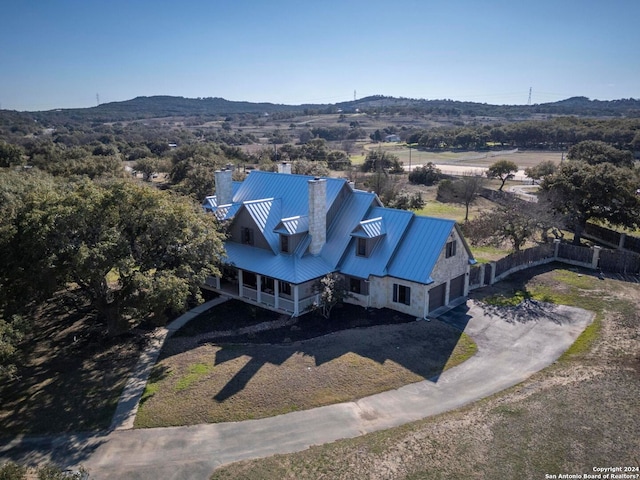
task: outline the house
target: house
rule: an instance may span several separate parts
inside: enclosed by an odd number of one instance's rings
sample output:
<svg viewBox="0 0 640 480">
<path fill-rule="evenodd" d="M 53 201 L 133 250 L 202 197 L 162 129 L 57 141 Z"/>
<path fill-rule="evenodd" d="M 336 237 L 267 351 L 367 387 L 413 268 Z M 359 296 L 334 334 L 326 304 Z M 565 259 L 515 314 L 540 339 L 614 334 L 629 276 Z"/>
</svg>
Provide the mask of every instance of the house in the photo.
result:
<svg viewBox="0 0 640 480">
<path fill-rule="evenodd" d="M 314 288 L 319 279 L 330 273 L 341 274 L 354 297 L 347 301 L 369 308 L 389 308 L 424 319 L 441 308 L 461 301 L 467 296 L 470 264 L 476 263 L 455 221 L 418 216 L 411 212 L 383 207 L 375 193 L 355 189 L 344 179 L 314 177 L 290 174 L 290 168 L 285 163 L 278 172 L 252 171 L 243 182 L 232 182 L 231 170 L 215 171 L 216 195 L 207 197 L 203 207 L 227 224 L 228 236 L 221 277 L 209 277 L 205 285 L 209 289 L 256 305 L 296 316 L 303 314 L 319 298 Z"/>
<path fill-rule="evenodd" d="M 389 134 L 384 137 L 384 141 L 387 142 L 399 142 L 401 141 L 400 137 L 396 134 Z"/>
</svg>

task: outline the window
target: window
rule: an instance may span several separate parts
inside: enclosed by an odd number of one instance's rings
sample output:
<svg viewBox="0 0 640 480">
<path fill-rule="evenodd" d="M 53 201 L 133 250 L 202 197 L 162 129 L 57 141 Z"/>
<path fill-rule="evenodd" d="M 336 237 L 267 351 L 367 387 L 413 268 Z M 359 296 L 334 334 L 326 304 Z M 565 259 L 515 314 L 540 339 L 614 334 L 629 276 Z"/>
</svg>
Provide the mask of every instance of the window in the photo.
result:
<svg viewBox="0 0 640 480">
<path fill-rule="evenodd" d="M 395 284 L 393 286 L 393 302 L 397 303 L 401 303 L 406 305 L 410 305 L 410 292 L 411 288 L 403 285 Z"/>
<path fill-rule="evenodd" d="M 361 283 L 360 279 L 352 277 L 350 277 L 349 284 L 349 288 L 350 292 L 360 294 L 361 292 Z"/>
<path fill-rule="evenodd" d="M 262 281 L 261 288 L 262 286 L 262 291 L 269 294 L 273 294 L 274 292 L 274 279 L 270 277 L 262 277 Z"/>
<path fill-rule="evenodd" d="M 243 285 L 251 288 L 256 289 L 257 287 L 257 278 L 256 274 L 251 272 L 243 271 Z"/>
<path fill-rule="evenodd" d="M 367 239 L 358 237 L 357 240 L 357 250 L 356 252 L 357 256 L 361 256 L 366 257 L 367 255 Z"/>
<path fill-rule="evenodd" d="M 245 227 L 241 227 L 241 243 L 244 244 L 250 245 L 254 245 L 254 234 L 253 229 Z"/>
<path fill-rule="evenodd" d="M 279 292 L 282 294 L 290 296 L 291 294 L 291 284 L 287 282 L 280 282 L 279 287 Z"/>
<path fill-rule="evenodd" d="M 456 243 L 458 243 L 454 240 L 449 242 L 446 245 L 446 258 L 449 258 L 456 255 Z"/>
<path fill-rule="evenodd" d="M 280 248 L 281 252 L 285 253 L 289 253 L 289 237 L 281 234 L 280 237 Z"/>
</svg>

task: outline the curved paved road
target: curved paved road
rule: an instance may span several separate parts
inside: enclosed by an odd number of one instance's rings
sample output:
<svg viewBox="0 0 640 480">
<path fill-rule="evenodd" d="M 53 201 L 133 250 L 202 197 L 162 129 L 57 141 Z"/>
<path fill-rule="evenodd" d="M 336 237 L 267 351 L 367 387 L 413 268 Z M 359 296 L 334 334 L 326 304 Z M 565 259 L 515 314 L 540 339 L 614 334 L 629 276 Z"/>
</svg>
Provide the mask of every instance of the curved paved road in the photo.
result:
<svg viewBox="0 0 640 480">
<path fill-rule="evenodd" d="M 48 459 L 62 463 L 80 464 L 89 470 L 92 480 L 115 478 L 140 479 L 207 479 L 217 466 L 235 461 L 303 450 L 310 446 L 392 427 L 454 409 L 517 384 L 555 361 L 572 343 L 593 318 L 593 313 L 575 308 L 532 303 L 520 308 L 488 311 L 474 302 L 468 301 L 469 309 L 460 307 L 440 318 L 463 329 L 478 343 L 478 353 L 468 361 L 443 373 L 439 378 L 421 382 L 359 400 L 270 418 L 243 422 L 141 430 L 119 430 L 106 434 L 67 436 L 52 438 L 18 439 L 0 449 L 0 458 L 8 457 L 37 460 Z"/>
</svg>

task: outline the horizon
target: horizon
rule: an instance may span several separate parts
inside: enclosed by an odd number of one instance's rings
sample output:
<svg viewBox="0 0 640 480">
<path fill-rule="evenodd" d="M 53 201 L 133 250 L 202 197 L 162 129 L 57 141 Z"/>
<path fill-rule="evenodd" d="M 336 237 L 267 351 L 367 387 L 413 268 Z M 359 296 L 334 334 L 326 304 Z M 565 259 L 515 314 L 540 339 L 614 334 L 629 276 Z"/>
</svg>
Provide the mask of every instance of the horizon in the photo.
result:
<svg viewBox="0 0 640 480">
<path fill-rule="evenodd" d="M 165 95 L 159 94 L 150 96 L 142 95 L 124 100 L 118 100 L 111 102 L 106 102 L 95 105 L 84 107 L 69 107 L 55 108 L 47 110 L 12 110 L 4 109 L 0 104 L 0 111 L 16 111 L 20 113 L 32 113 L 52 111 L 73 110 L 77 109 L 92 108 L 113 103 L 123 103 L 140 98 L 169 97 L 172 98 L 182 98 L 188 100 L 203 100 L 217 98 L 231 102 L 245 102 L 255 104 L 262 104 L 281 105 L 289 107 L 297 107 L 310 104 L 277 104 L 272 102 L 264 101 L 249 102 L 245 100 L 230 100 L 220 97 L 185 97 L 178 95 Z M 640 98 L 624 98 L 607 100 L 593 99 L 581 96 L 574 96 L 550 102 L 525 104 L 492 104 L 485 102 L 478 102 L 459 100 L 448 98 L 435 98 L 431 99 L 417 98 L 412 98 L 404 96 L 396 97 L 378 94 L 373 94 L 366 97 L 356 99 L 356 101 L 374 97 L 380 97 L 398 99 L 405 99 L 413 101 L 432 101 L 437 102 L 442 101 L 461 102 L 483 104 L 494 106 L 516 107 L 521 106 L 533 106 L 560 102 L 576 98 L 585 98 L 589 101 L 621 101 L 625 100 L 640 101 Z M 312 104 L 317 106 L 333 105 L 353 101 L 353 99 L 342 102 L 319 104 Z"/>
<path fill-rule="evenodd" d="M 407 0 L 390 5 L 380 0 L 329 1 L 319 5 L 280 0 L 266 4 L 249 0 L 220 5 L 202 0 L 178 3 L 169 1 L 111 2 L 108 8 L 79 0 L 64 0 L 34 7 L 18 1 L 4 7 L 5 17 L 12 19 L 0 33 L 3 49 L 0 53 L 0 63 L 6 73 L 0 79 L 0 109 L 27 112 L 89 107 L 141 97 L 168 96 L 191 98 L 219 97 L 231 101 L 291 105 L 334 104 L 376 95 L 399 98 L 445 100 L 503 105 L 528 105 L 545 104 L 579 96 L 602 101 L 640 98 L 640 63 L 635 61 L 640 35 L 634 20 L 640 16 L 640 1 L 614 0 L 606 4 L 594 1 L 568 0 L 561 2 L 541 0 L 532 5 L 496 0 L 482 6 L 470 0 L 444 4 Z"/>
</svg>

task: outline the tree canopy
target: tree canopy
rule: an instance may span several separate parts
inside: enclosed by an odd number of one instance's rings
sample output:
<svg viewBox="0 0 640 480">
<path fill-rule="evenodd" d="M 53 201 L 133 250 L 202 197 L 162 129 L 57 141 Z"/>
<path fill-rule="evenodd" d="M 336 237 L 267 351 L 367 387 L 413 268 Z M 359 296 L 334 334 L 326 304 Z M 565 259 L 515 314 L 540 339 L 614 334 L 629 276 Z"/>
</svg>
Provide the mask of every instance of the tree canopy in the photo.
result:
<svg viewBox="0 0 640 480">
<path fill-rule="evenodd" d="M 70 283 L 77 286 L 78 293 L 86 298 L 110 334 L 118 334 L 144 321 L 163 323 L 167 317 L 184 311 L 190 304 L 199 300 L 200 288 L 206 276 L 217 272 L 217 263 L 222 251 L 222 237 L 215 218 L 205 213 L 188 199 L 126 180 L 120 180 L 98 183 L 86 180 L 76 182 L 34 183 L 34 187 L 17 192 L 4 185 L 4 195 L 14 194 L 9 214 L 0 219 L 0 250 L 1 254 L 0 283 L 5 307 L 9 307 L 13 299 L 19 298 L 23 303 L 32 298 L 45 296 Z"/>
<path fill-rule="evenodd" d="M 602 141 L 590 141 L 581 142 L 571 147 L 568 152 L 567 157 L 570 160 L 583 161 L 591 165 L 595 165 L 603 163 L 610 163 L 620 167 L 633 167 L 634 160 L 632 152 L 620 150 Z"/>
<path fill-rule="evenodd" d="M 486 173 L 488 178 L 497 178 L 501 180 L 501 184 L 499 188 L 501 192 L 507 180 L 513 178 L 515 174 L 518 170 L 518 166 L 514 162 L 507 160 L 499 160 L 490 165 Z"/>
<path fill-rule="evenodd" d="M 637 188 L 635 176 L 631 169 L 619 167 L 611 163 L 592 164 L 577 160 L 564 163 L 555 173 L 544 178 L 542 185 L 543 199 L 555 212 L 566 216 L 569 226 L 574 230 L 574 243 L 579 244 L 587 221 L 593 219 L 607 222 L 613 225 L 628 227 L 637 227 L 640 223 L 640 197 L 634 193 Z"/>
</svg>

